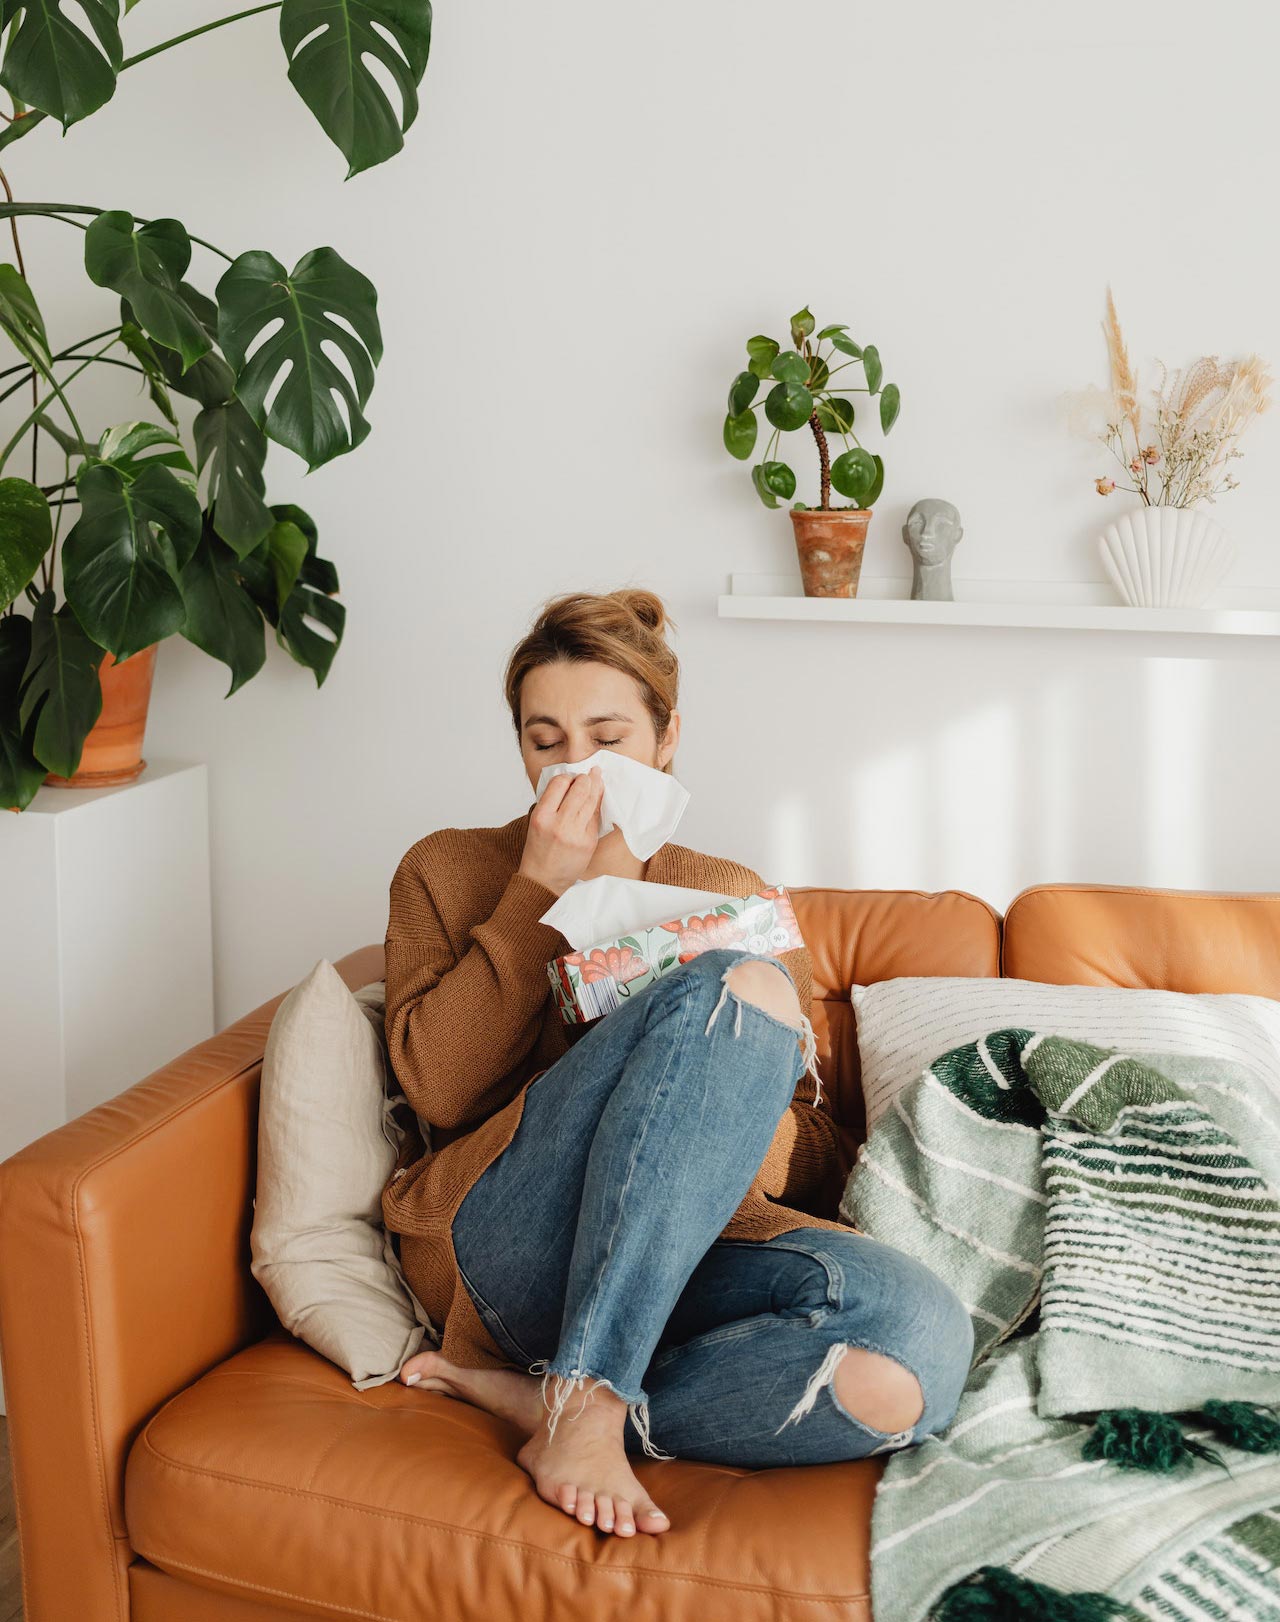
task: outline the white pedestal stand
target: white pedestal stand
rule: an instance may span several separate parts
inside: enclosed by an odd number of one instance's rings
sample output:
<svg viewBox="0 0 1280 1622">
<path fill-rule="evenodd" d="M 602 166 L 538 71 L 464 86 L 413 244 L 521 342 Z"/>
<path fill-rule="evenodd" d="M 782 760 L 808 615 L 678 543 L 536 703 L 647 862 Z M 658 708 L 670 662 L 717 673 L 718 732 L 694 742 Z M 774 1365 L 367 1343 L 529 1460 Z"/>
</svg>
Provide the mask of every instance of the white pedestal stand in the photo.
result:
<svg viewBox="0 0 1280 1622">
<path fill-rule="evenodd" d="M 76 789 L 43 785 L 23 813 L 0 812 L 0 1159 L 126 1089 L 214 1031 L 207 785 L 206 765 L 151 760 L 135 781 L 117 787 Z"/>
</svg>

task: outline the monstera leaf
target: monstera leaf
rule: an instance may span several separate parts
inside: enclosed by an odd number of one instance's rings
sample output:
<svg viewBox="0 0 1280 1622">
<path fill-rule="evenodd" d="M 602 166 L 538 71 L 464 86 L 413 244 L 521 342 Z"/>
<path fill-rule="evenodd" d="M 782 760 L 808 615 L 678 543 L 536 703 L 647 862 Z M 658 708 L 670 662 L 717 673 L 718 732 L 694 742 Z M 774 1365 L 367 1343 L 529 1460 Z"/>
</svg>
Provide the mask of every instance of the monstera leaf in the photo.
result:
<svg viewBox="0 0 1280 1622">
<path fill-rule="evenodd" d="M 283 0 L 280 17 L 280 37 L 289 61 L 288 77 L 325 131 L 349 161 L 346 179 L 397 154 L 418 111 L 417 86 L 425 73 L 430 49 L 432 13 L 430 0 Z M 384 75 L 394 83 L 400 102 L 399 110 L 391 103 L 379 79 Z M 376 77 L 363 58 L 372 57 L 384 71 Z"/>
<path fill-rule="evenodd" d="M 245 583 L 268 621 L 275 626 L 278 643 L 298 662 L 314 672 L 318 686 L 322 685 L 340 644 L 345 621 L 345 606 L 332 599 L 340 587 L 334 565 L 318 556 L 316 525 L 302 509 L 292 504 L 276 504 L 270 509 L 276 522 L 261 546 L 240 564 Z M 321 634 L 306 623 L 311 619 L 332 637 Z"/>
<path fill-rule="evenodd" d="M 88 226 L 85 236 L 85 268 L 91 280 L 128 298 L 139 324 L 155 340 L 180 354 L 184 371 L 211 348 L 211 338 L 182 295 L 182 278 L 192 255 L 190 238 L 180 222 L 172 218 L 154 219 L 135 230 L 133 215 L 120 209 L 102 213 Z"/>
<path fill-rule="evenodd" d="M 122 315 L 120 337 L 127 350 L 139 364 L 147 380 L 149 395 L 153 403 L 175 427 L 179 424 L 168 389 L 168 380 L 158 357 L 164 346 L 156 346 L 132 319 Z M 174 356 L 175 365 L 179 363 L 179 358 Z M 172 355 L 172 351 L 163 351 Z"/>
<path fill-rule="evenodd" d="M 200 540 L 201 508 L 195 493 L 167 467 L 151 464 L 130 480 L 115 466 L 99 463 L 83 467 L 76 480 L 82 513 L 62 544 L 65 597 L 88 634 L 119 661 L 181 629 L 186 613 L 177 578 Z"/>
<path fill-rule="evenodd" d="M 265 501 L 264 467 L 268 447 L 265 436 L 237 398 L 205 407 L 195 419 L 193 430 L 200 469 L 210 469 L 208 491 L 213 529 L 238 557 L 243 557 L 259 544 L 274 522 Z"/>
<path fill-rule="evenodd" d="M 110 427 L 103 432 L 91 459 L 112 466 L 128 479 L 135 479 L 146 467 L 159 466 L 175 468 L 188 475 L 194 474 L 191 463 L 177 436 L 168 429 L 147 421 L 131 421 Z"/>
<path fill-rule="evenodd" d="M 0 84 L 22 102 L 58 119 L 65 130 L 103 105 L 112 97 L 123 60 L 116 0 L 78 0 L 75 10 L 65 11 L 58 0 L 0 0 L 0 30 L 8 29 L 17 17 L 22 19 L 9 37 L 0 73 Z M 89 22 L 97 42 L 79 26 L 80 13 Z"/>
<path fill-rule="evenodd" d="M 370 430 L 361 409 L 367 402 L 383 349 L 373 284 L 331 248 L 323 247 L 305 254 L 290 274 L 270 253 L 254 250 L 238 256 L 217 284 L 219 343 L 236 373 L 236 393 L 266 435 L 302 456 L 310 471 L 361 443 Z M 326 342 L 337 347 L 349 366 L 354 385 L 346 372 L 322 347 Z M 266 395 L 287 365 L 289 371 L 267 412 Z M 277 321 L 282 324 L 249 357 L 249 346 Z M 335 393 L 344 400 L 350 420 L 350 431 L 334 397 Z"/>
<path fill-rule="evenodd" d="M 48 769 L 36 757 L 33 746 L 34 726 L 24 727 L 21 718 L 21 694 L 29 663 L 32 635 L 32 622 L 21 614 L 14 613 L 0 618 L 0 807 L 22 809 L 31 801 L 40 786 Z"/>
<path fill-rule="evenodd" d="M 20 694 L 19 719 L 25 735 L 30 736 L 34 753 L 46 769 L 66 777 L 79 767 L 84 741 L 102 711 L 102 696 L 98 670 L 104 650 L 88 637 L 68 604 L 54 610 L 54 591 L 49 589 L 42 593 L 34 612 L 27 674 Z"/>
<path fill-rule="evenodd" d="M 181 587 L 188 614 L 182 634 L 202 651 L 226 664 L 232 675 L 231 685 L 224 697 L 229 697 L 260 670 L 266 658 L 263 618 L 251 595 L 241 582 L 236 554 L 218 534 L 206 513 L 199 542 L 181 573 Z"/>
<path fill-rule="evenodd" d="M 42 316 L 30 288 L 14 264 L 0 264 L 0 326 L 22 356 L 39 369 L 47 368 L 50 363 L 50 351 Z"/>
<path fill-rule="evenodd" d="M 213 347 L 217 325 L 217 307 L 215 302 L 184 279 L 178 283 L 179 294 L 208 337 L 210 348 L 191 365 L 184 368 L 181 356 L 175 351 L 160 344 L 151 345 L 151 357 L 168 387 L 204 406 L 220 404 L 233 397 L 235 383 L 234 374 L 221 354 Z M 121 297 L 121 320 L 124 325 L 136 324 L 137 318 L 129 299 Z"/>
<path fill-rule="evenodd" d="M 28 585 L 52 543 L 51 517 L 47 499 L 37 487 L 20 478 L 0 478 L 0 608 L 7 607 Z"/>
</svg>

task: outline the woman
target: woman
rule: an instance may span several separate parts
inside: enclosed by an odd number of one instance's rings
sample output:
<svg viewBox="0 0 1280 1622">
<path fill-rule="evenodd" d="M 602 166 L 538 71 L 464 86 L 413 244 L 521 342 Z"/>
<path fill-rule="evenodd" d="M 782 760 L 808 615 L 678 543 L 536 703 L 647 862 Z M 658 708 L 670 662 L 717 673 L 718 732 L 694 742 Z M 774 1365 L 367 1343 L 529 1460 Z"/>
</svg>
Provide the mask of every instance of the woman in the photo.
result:
<svg viewBox="0 0 1280 1622">
<path fill-rule="evenodd" d="M 844 1174 L 834 1121 L 816 1083 L 808 949 L 771 956 L 722 948 L 706 951 L 585 1027 L 562 1022 L 545 968 L 569 943 L 540 917 L 576 880 L 607 874 L 746 896 L 764 887 L 752 869 L 669 842 L 645 862 L 633 856 L 617 828 L 598 837 L 603 780 L 593 772 L 557 775 L 524 814 L 496 828 L 442 829 L 419 840 L 402 858 L 391 885 L 386 951 L 386 1026 L 393 1066 L 409 1102 L 432 1130 L 433 1153 L 395 1171 L 382 1200 L 410 1286 L 444 1333 L 440 1349 L 410 1357 L 399 1374 L 405 1384 L 455 1395 L 516 1424 L 527 1437 L 517 1456 L 543 1498 L 583 1523 L 624 1536 L 665 1531 L 670 1523 L 630 1467 L 629 1452 L 755 1467 L 848 1459 L 913 1444 L 949 1423 L 970 1365 L 972 1322 L 958 1297 L 916 1260 L 820 1213 L 836 1206 Z M 597 596 L 572 593 L 549 602 L 508 663 L 504 691 L 531 787 L 546 766 L 610 748 L 668 772 L 679 740 L 676 658 L 664 639 L 664 607 L 653 593 L 634 588 Z"/>
</svg>

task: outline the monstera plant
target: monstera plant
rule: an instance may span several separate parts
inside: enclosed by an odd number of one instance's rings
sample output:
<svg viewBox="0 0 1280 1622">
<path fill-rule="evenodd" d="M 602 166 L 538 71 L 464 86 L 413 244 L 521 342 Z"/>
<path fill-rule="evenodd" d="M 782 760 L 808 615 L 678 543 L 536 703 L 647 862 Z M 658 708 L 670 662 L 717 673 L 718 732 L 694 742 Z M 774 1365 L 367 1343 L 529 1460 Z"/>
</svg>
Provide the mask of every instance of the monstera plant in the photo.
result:
<svg viewBox="0 0 1280 1622">
<path fill-rule="evenodd" d="M 364 413 L 383 351 L 375 287 L 330 246 L 311 249 L 290 270 L 267 250 L 227 253 L 172 218 L 149 218 L 77 203 L 19 201 L 0 167 L 14 257 L 0 266 L 0 329 L 13 361 L 0 369 L 0 502 L 0 807 L 23 809 L 47 775 L 70 779 L 103 707 L 103 672 L 177 633 L 230 669 L 229 698 L 266 662 L 266 629 L 322 685 L 341 639 L 345 614 L 334 566 L 319 555 L 316 524 L 298 506 L 268 501 L 264 470 L 270 441 L 290 449 L 313 470 L 360 445 L 370 430 Z M 209 31 L 275 9 L 288 80 L 347 161 L 346 179 L 395 155 L 415 117 L 430 46 L 431 0 L 277 0 L 205 24 L 127 58 L 123 53 L 118 0 L 0 0 L 0 82 L 14 103 L 0 130 L 1 150 L 53 119 L 66 131 L 109 101 L 129 67 Z M 18 222 L 31 215 L 81 233 L 88 279 L 119 297 L 116 318 L 95 333 L 55 348 L 25 269 Z M 133 372 L 149 406 L 128 405 L 107 429 L 88 435 L 73 408 L 73 381 L 91 365 Z M 194 246 L 225 264 L 213 287 L 190 271 Z"/>
</svg>

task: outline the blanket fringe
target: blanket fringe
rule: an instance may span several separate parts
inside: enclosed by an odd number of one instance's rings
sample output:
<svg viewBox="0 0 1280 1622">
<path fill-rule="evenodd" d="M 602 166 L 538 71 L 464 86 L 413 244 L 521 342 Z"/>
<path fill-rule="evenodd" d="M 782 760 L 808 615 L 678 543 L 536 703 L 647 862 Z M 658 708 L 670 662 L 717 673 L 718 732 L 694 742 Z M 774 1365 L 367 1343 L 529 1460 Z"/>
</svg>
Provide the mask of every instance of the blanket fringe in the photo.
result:
<svg viewBox="0 0 1280 1622">
<path fill-rule="evenodd" d="M 931 1622 L 1099 1622 L 1125 1613 L 1127 1606 L 1102 1592 L 1068 1593 L 1017 1575 L 1005 1568 L 987 1565 L 978 1568 L 967 1577 L 946 1590 L 930 1613 Z"/>
<path fill-rule="evenodd" d="M 1272 1408 L 1243 1401 L 1222 1401 L 1211 1399 L 1203 1405 L 1203 1413 L 1206 1419 L 1230 1446 L 1252 1453 L 1280 1452 L 1280 1417 Z"/>
<path fill-rule="evenodd" d="M 1172 1414 L 1127 1407 L 1099 1412 L 1092 1431 L 1082 1445 L 1082 1456 L 1090 1461 L 1103 1460 L 1120 1468 L 1167 1475 L 1190 1467 L 1197 1458 L 1225 1467 L 1225 1461 L 1216 1450 L 1186 1435 L 1179 1420 Z"/>
</svg>

